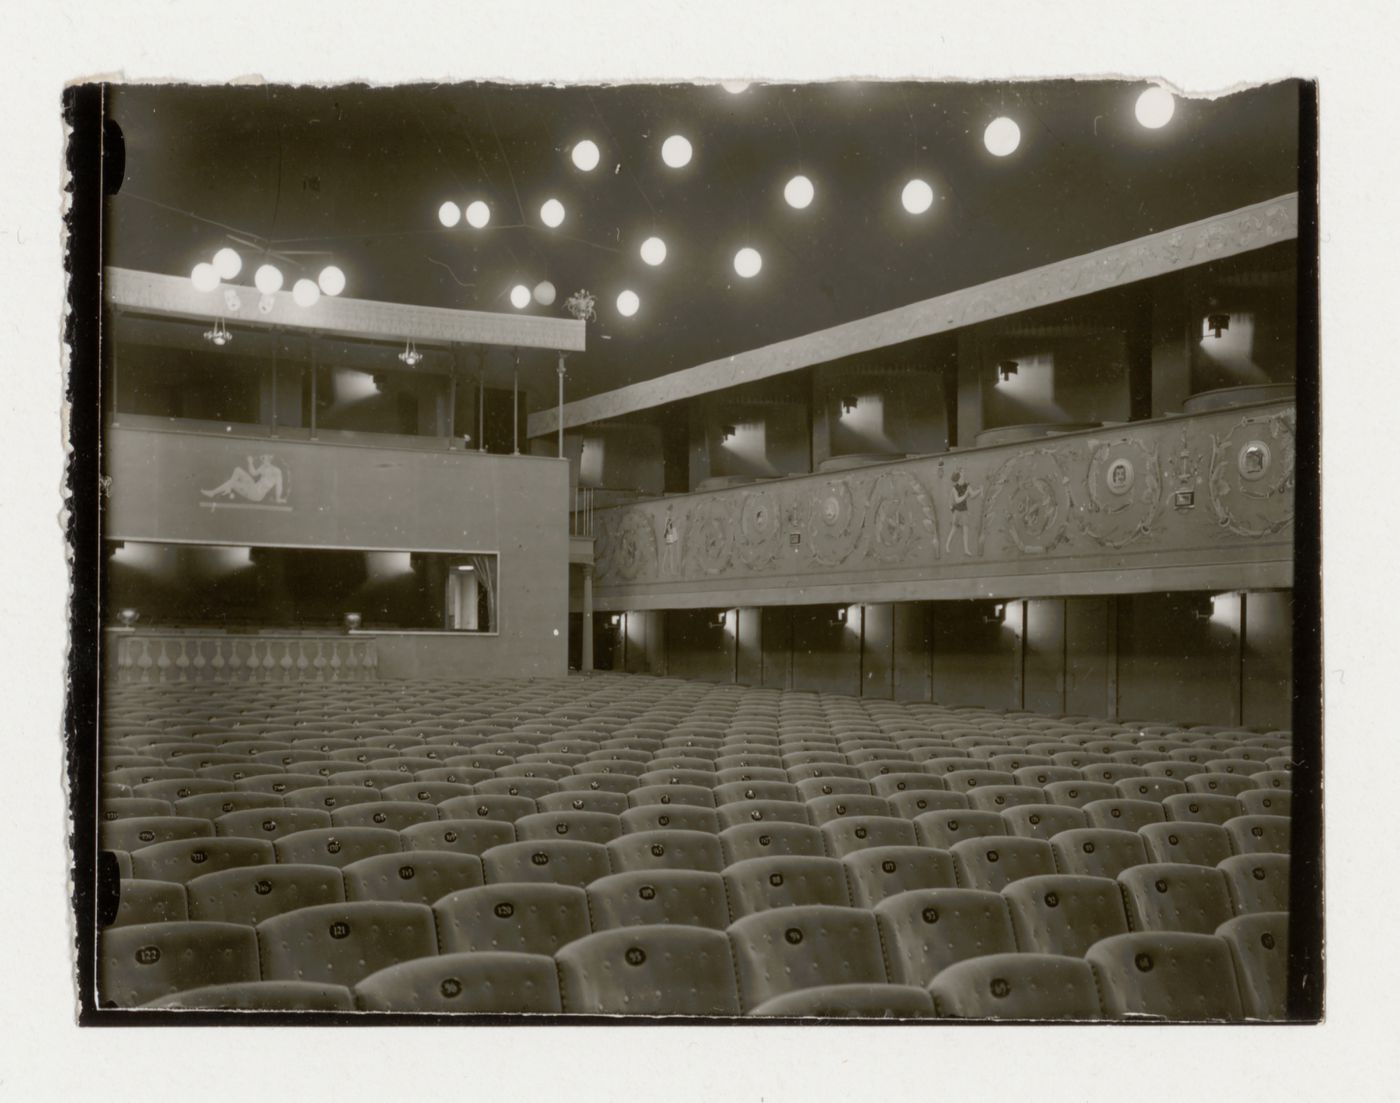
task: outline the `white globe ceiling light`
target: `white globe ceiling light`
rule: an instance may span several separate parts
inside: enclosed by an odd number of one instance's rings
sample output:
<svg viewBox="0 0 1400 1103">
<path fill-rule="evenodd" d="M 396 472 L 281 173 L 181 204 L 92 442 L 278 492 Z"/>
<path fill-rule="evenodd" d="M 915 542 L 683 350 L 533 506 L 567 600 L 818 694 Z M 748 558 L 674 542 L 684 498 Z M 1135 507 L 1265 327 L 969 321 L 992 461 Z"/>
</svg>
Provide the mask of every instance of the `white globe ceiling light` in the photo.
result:
<svg viewBox="0 0 1400 1103">
<path fill-rule="evenodd" d="M 530 289 L 524 285 L 520 284 L 513 287 L 510 292 L 510 303 L 517 309 L 523 309 L 527 307 L 532 300 L 532 293 Z"/>
<path fill-rule="evenodd" d="M 561 202 L 554 198 L 550 198 L 540 207 L 540 218 L 545 225 L 550 228 L 556 228 L 561 225 L 565 217 L 565 210 Z"/>
<path fill-rule="evenodd" d="M 318 278 L 318 283 L 321 291 L 329 296 L 338 296 L 346 287 L 346 278 L 344 272 L 337 266 L 331 265 L 323 269 Z"/>
<path fill-rule="evenodd" d="M 743 81 L 721 81 L 721 87 L 727 92 L 734 95 L 741 94 L 749 88 L 751 82 Z"/>
<path fill-rule="evenodd" d="M 984 132 L 984 143 L 988 151 L 998 157 L 1007 157 L 1019 147 L 1021 136 L 1019 125 L 1009 117 L 1002 116 L 991 120 Z"/>
<path fill-rule="evenodd" d="M 544 306 L 550 306 L 555 302 L 557 295 L 557 289 L 553 283 L 547 280 L 537 284 L 533 292 L 534 300 Z"/>
<path fill-rule="evenodd" d="M 321 290 L 316 281 L 306 278 L 296 280 L 292 290 L 293 300 L 298 306 L 305 307 L 313 306 L 319 299 Z"/>
<path fill-rule="evenodd" d="M 638 295 L 630 290 L 624 290 L 617 297 L 617 308 L 619 313 L 625 317 L 630 317 L 636 314 L 641 304 Z"/>
<path fill-rule="evenodd" d="M 206 262 L 200 262 L 194 266 L 191 272 L 191 281 L 196 290 L 202 292 L 209 292 L 215 290 L 220 285 L 220 276 L 214 265 Z"/>
<path fill-rule="evenodd" d="M 242 267 L 242 258 L 233 248 L 223 247 L 214 254 L 213 261 L 213 266 L 220 277 L 225 280 L 231 280 L 238 275 Z"/>
<path fill-rule="evenodd" d="M 1166 125 L 1173 117 L 1175 101 L 1172 94 L 1160 86 L 1154 85 L 1143 91 L 1136 100 L 1135 113 L 1137 120 L 1144 128 L 1158 129 Z"/>
<path fill-rule="evenodd" d="M 257 290 L 264 295 L 272 295 L 281 289 L 283 282 L 283 276 L 278 268 L 270 264 L 264 264 L 257 269 L 254 279 L 254 283 Z"/>
<path fill-rule="evenodd" d="M 646 239 L 639 248 L 640 255 L 644 262 L 651 266 L 659 266 L 665 261 L 667 254 L 667 248 L 665 242 L 658 237 L 653 236 Z"/>
<path fill-rule="evenodd" d="M 485 202 L 480 200 L 475 200 L 467 206 L 465 212 L 466 220 L 472 228 L 481 229 L 489 224 L 491 216 L 491 210 Z"/>
<path fill-rule="evenodd" d="M 685 166 L 691 161 L 693 152 L 692 145 L 683 135 L 670 135 L 662 144 L 662 158 L 665 164 L 672 168 L 680 168 Z"/>
<path fill-rule="evenodd" d="M 916 178 L 910 180 L 905 186 L 902 192 L 901 199 L 904 208 L 911 214 L 921 214 L 925 212 L 931 207 L 934 197 L 932 189 L 928 183 L 921 179 Z"/>
<path fill-rule="evenodd" d="M 784 189 L 784 198 L 789 205 L 796 209 L 804 209 L 809 206 L 814 197 L 814 186 L 808 177 L 799 174 L 789 180 Z"/>
<path fill-rule="evenodd" d="M 438 213 L 439 220 L 444 227 L 453 228 L 459 223 L 462 213 L 455 203 L 449 201 L 443 203 L 440 207 Z"/>
<path fill-rule="evenodd" d="M 584 139 L 573 146 L 571 153 L 571 157 L 574 164 L 580 171 L 590 172 L 596 168 L 600 161 L 600 150 L 596 143 L 589 139 Z"/>
<path fill-rule="evenodd" d="M 737 252 L 734 258 L 734 267 L 737 274 L 743 278 L 752 278 L 758 274 L 762 266 L 762 258 L 758 251 L 750 247 L 744 247 Z"/>
</svg>

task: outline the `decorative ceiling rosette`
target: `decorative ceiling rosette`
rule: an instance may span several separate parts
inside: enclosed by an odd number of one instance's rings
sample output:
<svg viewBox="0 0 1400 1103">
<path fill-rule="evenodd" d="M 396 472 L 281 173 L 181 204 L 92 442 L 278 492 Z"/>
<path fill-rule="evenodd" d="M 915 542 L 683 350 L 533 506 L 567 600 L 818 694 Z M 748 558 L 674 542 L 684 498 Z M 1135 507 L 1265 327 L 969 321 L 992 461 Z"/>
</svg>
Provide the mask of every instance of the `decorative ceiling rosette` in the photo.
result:
<svg viewBox="0 0 1400 1103">
<path fill-rule="evenodd" d="M 1049 449 L 1037 449 L 1019 453 L 1006 461 L 995 475 L 989 491 L 983 522 L 984 532 L 995 519 L 1003 524 L 1009 540 L 1021 554 L 1045 554 L 1066 539 L 1072 504 L 1070 481 L 1056 452 Z"/>
<path fill-rule="evenodd" d="M 928 551 L 936 559 L 940 552 L 936 515 L 931 498 L 920 482 L 911 473 L 888 469 L 877 478 L 869 494 L 867 533 L 868 537 L 867 555 L 886 563 L 902 563 L 921 556 Z"/>
<path fill-rule="evenodd" d="M 826 565 L 837 565 L 845 561 L 854 551 L 859 543 L 866 514 L 865 502 L 861 499 L 857 499 L 850 478 L 830 481 L 808 491 L 809 505 L 807 518 L 812 554 L 817 561 Z"/>
<path fill-rule="evenodd" d="M 763 570 L 770 566 L 778 556 L 782 546 L 781 510 L 776 494 L 771 490 L 759 489 L 745 493 L 741 501 L 735 551 L 740 563 L 752 570 Z"/>
<path fill-rule="evenodd" d="M 630 581 L 655 575 L 657 563 L 656 537 L 650 513 L 643 509 L 633 509 L 625 512 L 618 526 L 611 564 L 613 573 L 625 580 Z"/>
<path fill-rule="evenodd" d="M 729 567 L 734 547 L 735 517 L 737 502 L 732 494 L 711 494 L 703 497 L 693 505 L 685 530 L 685 547 L 687 560 L 703 573 L 716 574 Z"/>
<path fill-rule="evenodd" d="M 1162 502 L 1162 484 L 1158 452 L 1141 440 L 1125 437 L 1111 442 L 1089 441 L 1090 459 L 1087 476 L 1087 504 L 1080 515 L 1081 526 L 1090 538 L 1106 547 L 1121 548 L 1150 533 Z"/>
<path fill-rule="evenodd" d="M 1212 457 L 1209 484 L 1211 500 L 1219 525 L 1236 534 L 1251 537 L 1261 537 L 1277 532 L 1292 521 L 1295 471 L 1295 444 L 1294 411 L 1244 417 L 1223 437 L 1212 436 Z"/>
</svg>

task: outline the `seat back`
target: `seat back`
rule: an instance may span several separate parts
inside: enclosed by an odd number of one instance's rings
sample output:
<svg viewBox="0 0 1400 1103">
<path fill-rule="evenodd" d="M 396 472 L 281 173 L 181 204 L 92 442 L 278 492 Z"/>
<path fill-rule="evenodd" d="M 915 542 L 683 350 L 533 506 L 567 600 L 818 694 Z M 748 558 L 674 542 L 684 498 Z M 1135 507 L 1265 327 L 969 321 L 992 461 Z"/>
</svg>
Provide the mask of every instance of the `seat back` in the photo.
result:
<svg viewBox="0 0 1400 1103">
<path fill-rule="evenodd" d="M 1260 787 L 1250 775 L 1224 773 L 1209 771 L 1188 777 L 1186 781 L 1187 791 L 1195 793 L 1210 794 L 1215 793 L 1236 796 L 1251 789 Z"/>
<path fill-rule="evenodd" d="M 860 907 L 872 908 L 886 898 L 895 894 L 916 889 L 956 887 L 956 875 L 951 855 L 945 851 L 919 846 L 896 845 L 873 847 L 853 852 L 843 858 L 853 904 Z"/>
<path fill-rule="evenodd" d="M 336 809 L 331 813 L 332 823 L 335 827 L 356 827 L 379 828 L 398 832 L 412 825 L 438 821 L 437 807 L 429 802 L 407 801 L 397 801 L 386 798 L 376 803 L 370 802 Z"/>
<path fill-rule="evenodd" d="M 1241 815 L 1230 820 L 1224 825 L 1236 854 L 1289 854 L 1292 824 L 1288 817 L 1279 815 Z"/>
<path fill-rule="evenodd" d="M 602 791 L 575 791 L 546 794 L 536 799 L 536 804 L 541 812 L 583 811 L 604 813 L 619 816 L 629 808 L 629 795 Z"/>
<path fill-rule="evenodd" d="M 754 1009 L 773 997 L 795 990 L 822 985 L 858 983 L 888 983 L 880 936 L 874 914 L 862 909 L 821 905 L 769 909 L 737 920 L 728 929 L 739 979 L 740 995 L 745 1009 Z"/>
<path fill-rule="evenodd" d="M 1270 1020 L 1287 1019 L 1288 972 L 1288 915 L 1284 910 L 1241 915 L 1221 925 L 1216 934 L 1229 945 L 1245 1016 L 1250 1018 Z"/>
<path fill-rule="evenodd" d="M 702 785 L 688 784 L 656 784 L 641 786 L 634 789 L 625 796 L 631 807 L 638 808 L 659 805 L 675 807 L 680 806 L 690 806 L 708 809 L 713 809 L 716 803 L 713 789 Z"/>
<path fill-rule="evenodd" d="M 1056 873 L 1052 848 L 1043 840 L 1004 835 L 967 839 L 950 847 L 960 886 L 996 891 L 1023 877 Z"/>
<path fill-rule="evenodd" d="M 248 809 L 282 808 L 284 804 L 282 797 L 248 792 L 222 792 L 199 794 L 178 800 L 172 806 L 176 815 L 207 819 L 213 822 L 226 813 Z"/>
<path fill-rule="evenodd" d="M 956 843 L 969 839 L 1003 834 L 1007 831 L 1006 823 L 998 813 L 973 810 L 946 809 L 921 814 L 913 819 L 919 845 L 947 850 Z"/>
<path fill-rule="evenodd" d="M 1105 1012 L 1111 1017 L 1153 1016 L 1175 1021 L 1238 1020 L 1244 1015 L 1230 951 L 1225 940 L 1210 934 L 1155 931 L 1124 934 L 1102 940 L 1091 947 L 1085 956 L 1096 977 Z"/>
<path fill-rule="evenodd" d="M 1117 882 L 1109 878 L 1057 874 L 1025 878 L 1006 886 L 1001 892 L 1007 903 L 1019 947 L 1025 951 L 1081 957 L 1090 945 L 1102 938 L 1124 933 L 1129 929 L 1121 890 Z"/>
<path fill-rule="evenodd" d="M 1221 794 L 1180 793 L 1165 797 L 1162 802 L 1169 821 L 1184 822 L 1202 822 L 1221 826 L 1228 820 L 1243 813 L 1239 798 Z"/>
<path fill-rule="evenodd" d="M 747 824 L 772 824 L 785 823 L 810 826 L 805 805 L 798 801 L 758 800 L 743 800 L 734 803 L 719 805 L 716 810 L 722 829 Z"/>
<path fill-rule="evenodd" d="M 1254 815 L 1272 815 L 1287 816 L 1291 815 L 1291 791 L 1259 788 L 1242 792 L 1238 797 L 1241 807 L 1241 814 Z"/>
<path fill-rule="evenodd" d="M 724 879 L 719 873 L 687 869 L 653 869 L 617 873 L 596 880 L 586 889 L 592 926 L 596 930 L 669 923 L 724 930 L 731 920 Z"/>
<path fill-rule="evenodd" d="M 489 884 L 449 894 L 433 904 L 441 953 L 499 951 L 552 955 L 560 947 L 591 932 L 588 905 L 584 890 L 575 886 L 541 883 Z"/>
<path fill-rule="evenodd" d="M 831 794 L 804 799 L 811 824 L 819 827 L 829 822 L 851 817 L 887 816 L 891 813 L 885 798 L 869 795 Z"/>
<path fill-rule="evenodd" d="M 161 922 L 184 921 L 188 919 L 187 901 L 184 887 L 172 882 L 132 879 L 118 881 L 119 898 L 115 916 L 108 927 L 117 927 Z"/>
<path fill-rule="evenodd" d="M 1098 828 L 1075 828 L 1058 833 L 1051 841 L 1058 872 L 1088 876 L 1115 878 L 1122 871 L 1148 862 L 1146 846 L 1141 836 L 1135 832 Z"/>
<path fill-rule="evenodd" d="M 354 1011 L 355 1003 L 350 990 L 339 985 L 294 981 L 251 981 L 209 986 L 179 992 L 152 1002 L 148 1006 L 165 1009 L 201 1010 Z"/>
<path fill-rule="evenodd" d="M 719 832 L 720 826 L 717 814 L 712 808 L 687 805 L 671 805 L 650 804 L 626 809 L 618 817 L 624 833 L 644 832 L 662 829 L 700 831 L 713 835 Z"/>
<path fill-rule="evenodd" d="M 966 794 L 932 790 L 922 790 L 897 793 L 886 798 L 892 814 L 912 820 L 926 812 L 962 809 L 968 809 L 970 805 Z"/>
<path fill-rule="evenodd" d="M 184 840 L 214 837 L 214 827 L 205 819 L 164 815 L 160 816 L 136 817 L 102 822 L 100 826 L 101 845 L 108 849 L 136 852 L 145 847 L 174 840 Z"/>
<path fill-rule="evenodd" d="M 1144 825 L 1139 831 L 1153 861 L 1160 863 L 1174 862 L 1212 867 L 1232 855 L 1229 835 L 1225 829 L 1213 823 L 1185 821 Z"/>
<path fill-rule="evenodd" d="M 723 877 L 731 911 L 737 917 L 769 909 L 801 905 L 823 904 L 846 907 L 851 903 L 847 885 L 845 867 L 835 858 L 792 855 L 773 855 L 742 860 L 731 864 L 724 870 Z"/>
<path fill-rule="evenodd" d="M 401 845 L 404 850 L 440 850 L 479 855 L 489 848 L 516 840 L 516 834 L 512 823 L 496 819 L 433 819 L 409 824 L 399 830 Z"/>
<path fill-rule="evenodd" d="M 253 926 L 272 916 L 305 907 L 345 901 L 343 881 L 339 870 L 328 866 L 271 864 L 265 866 L 230 869 L 197 877 L 185 885 L 191 919 L 235 923 Z"/>
<path fill-rule="evenodd" d="M 1123 871 L 1117 878 L 1123 889 L 1130 925 L 1135 931 L 1174 932 L 1212 934 L 1220 924 L 1233 917 L 1225 874 L 1215 868 L 1186 864 L 1168 863 L 1142 865 Z"/>
<path fill-rule="evenodd" d="M 351 901 L 377 900 L 432 904 L 444 895 L 483 884 L 482 861 L 475 855 L 426 850 L 413 853 L 386 853 L 357 860 L 343 868 L 346 898 Z"/>
<path fill-rule="evenodd" d="M 719 833 L 718 838 L 721 844 L 726 865 L 749 858 L 785 854 L 826 856 L 826 848 L 824 838 L 820 830 L 808 824 L 780 823 L 749 823 L 727 828 Z"/>
<path fill-rule="evenodd" d="M 1115 783 L 1119 795 L 1128 799 L 1162 802 L 1167 798 L 1185 793 L 1186 787 L 1183 781 L 1174 778 L 1148 775 L 1123 778 Z"/>
<path fill-rule="evenodd" d="M 1006 902 L 999 893 L 959 888 L 912 890 L 890 896 L 874 907 L 889 956 L 892 981 L 924 987 L 942 970 L 957 961 L 986 954 L 1015 952 L 1018 948 Z"/>
<path fill-rule="evenodd" d="M 1145 826 L 1165 822 L 1166 815 L 1162 805 L 1157 802 L 1115 797 L 1092 801 L 1082 806 L 1089 825 L 1094 827 L 1136 831 Z"/>
<path fill-rule="evenodd" d="M 618 871 L 631 871 L 673 869 L 696 870 L 717 873 L 726 865 L 720 838 L 710 833 L 676 828 L 663 829 L 626 834 L 607 844 L 610 867 Z"/>
<path fill-rule="evenodd" d="M 1117 796 L 1116 786 L 1105 782 L 1086 780 L 1053 781 L 1042 787 L 1047 800 L 1051 803 L 1070 807 L 1083 808 L 1090 803 L 1106 799 L 1112 799 Z"/>
<path fill-rule="evenodd" d="M 279 863 L 318 864 L 342 868 L 351 863 L 377 854 L 396 853 L 402 850 L 398 833 L 389 829 L 366 827 L 331 827 L 306 830 L 283 836 L 273 843 Z"/>
<path fill-rule="evenodd" d="M 355 986 L 355 998 L 359 1007 L 366 1011 L 498 1014 L 559 1013 L 562 1009 L 556 967 L 552 957 L 539 954 L 507 952 L 450 953 L 403 962 L 371 974 Z"/>
<path fill-rule="evenodd" d="M 100 1006 L 135 1007 L 177 992 L 206 985 L 259 980 L 259 958 L 257 942 L 252 928 L 219 922 L 175 921 L 106 928 L 98 935 L 98 982 L 97 1001 Z"/>
<path fill-rule="evenodd" d="M 504 844 L 487 851 L 482 858 L 487 883 L 520 882 L 545 882 L 582 887 L 590 882 L 611 872 L 607 849 L 601 844 L 559 839 L 529 841 Z"/>
<path fill-rule="evenodd" d="M 607 929 L 570 943 L 556 954 L 565 1011 L 572 1013 L 649 1015 L 736 1015 L 740 1008 L 729 941 L 722 931 L 672 924 Z"/>
<path fill-rule="evenodd" d="M 1290 890 L 1290 860 L 1288 855 L 1264 853 L 1237 855 L 1220 862 L 1217 867 L 1225 876 L 1232 907 L 1236 915 L 1264 912 L 1285 912 L 1289 910 Z"/>
<path fill-rule="evenodd" d="M 1094 1020 L 1103 1018 L 1093 972 L 1087 963 L 1074 957 L 1046 953 L 1022 952 L 993 954 L 955 963 L 939 973 L 928 987 L 939 1016 L 953 1018 L 1033 1020 Z"/>
<path fill-rule="evenodd" d="M 521 817 L 538 812 L 535 800 L 527 797 L 476 792 L 470 796 L 449 798 L 438 805 L 440 819 L 489 820 L 512 824 Z"/>
<path fill-rule="evenodd" d="M 299 831 L 331 827 L 331 816 L 324 811 L 300 808 L 261 808 L 234 811 L 220 815 L 214 824 L 219 836 L 273 840 Z"/>
<path fill-rule="evenodd" d="M 1030 803 L 1006 809 L 1002 814 L 1008 833 L 1023 837 L 1049 840 L 1061 831 L 1085 828 L 1088 821 L 1081 810 L 1074 807 L 1039 803 Z"/>
<path fill-rule="evenodd" d="M 432 909 L 420 903 L 362 901 L 311 906 L 263 920 L 256 928 L 264 979 L 313 981 L 352 987 L 374 972 L 402 962 L 436 954 L 438 950 Z"/>
<path fill-rule="evenodd" d="M 871 847 L 900 846 L 918 846 L 918 838 L 913 824 L 908 820 L 888 815 L 863 815 L 835 819 L 823 825 L 821 830 L 828 853 L 840 857 Z"/>
<path fill-rule="evenodd" d="M 543 812 L 523 817 L 515 822 L 516 837 L 519 841 L 565 839 L 604 844 L 621 835 L 622 827 L 618 817 L 609 813 L 577 811 L 562 812 Z"/>
<path fill-rule="evenodd" d="M 932 998 L 923 988 L 893 984 L 840 984 L 807 988 L 771 998 L 748 1013 L 755 1016 L 776 1016 L 797 1018 L 916 1019 L 931 1017 L 934 1013 Z"/>
<path fill-rule="evenodd" d="M 269 864 L 274 861 L 273 844 L 262 840 L 206 838 L 178 840 L 146 846 L 130 855 L 132 875 L 138 878 L 185 883 L 198 876 L 225 869 Z"/>
</svg>

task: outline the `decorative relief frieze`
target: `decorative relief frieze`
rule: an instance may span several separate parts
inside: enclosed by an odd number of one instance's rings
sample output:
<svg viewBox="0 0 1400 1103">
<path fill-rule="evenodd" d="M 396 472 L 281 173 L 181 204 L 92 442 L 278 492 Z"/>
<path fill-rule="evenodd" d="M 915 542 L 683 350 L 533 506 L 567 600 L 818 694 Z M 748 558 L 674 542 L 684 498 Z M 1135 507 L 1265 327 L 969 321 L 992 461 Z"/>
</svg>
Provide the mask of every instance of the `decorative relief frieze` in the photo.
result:
<svg viewBox="0 0 1400 1103">
<path fill-rule="evenodd" d="M 115 649 L 118 684 L 155 684 L 201 682 L 239 682 L 361 681 L 377 679 L 378 658 L 375 640 L 349 637 L 244 637 L 213 635 L 143 633 L 118 637 Z"/>
</svg>

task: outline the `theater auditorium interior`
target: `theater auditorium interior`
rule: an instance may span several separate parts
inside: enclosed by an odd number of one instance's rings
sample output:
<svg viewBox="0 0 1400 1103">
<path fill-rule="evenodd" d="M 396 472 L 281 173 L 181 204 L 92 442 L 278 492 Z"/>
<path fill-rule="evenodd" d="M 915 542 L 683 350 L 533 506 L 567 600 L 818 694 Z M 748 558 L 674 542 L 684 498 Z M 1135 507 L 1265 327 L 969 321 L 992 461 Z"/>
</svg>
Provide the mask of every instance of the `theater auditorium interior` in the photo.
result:
<svg viewBox="0 0 1400 1103">
<path fill-rule="evenodd" d="M 1292 80 L 1196 100 L 1141 81 L 1029 83 L 291 86 L 105 85 L 100 392 L 100 723 L 73 756 L 93 770 L 78 967 L 100 1012 L 163 1023 L 250 1011 L 323 1022 L 700 1016 L 725 1020 L 1270 1021 L 1316 1018 L 1321 741 L 1317 687 L 1294 675 L 1320 624 L 1294 579 L 1315 538 L 1317 335 L 1309 86 Z"/>
</svg>

